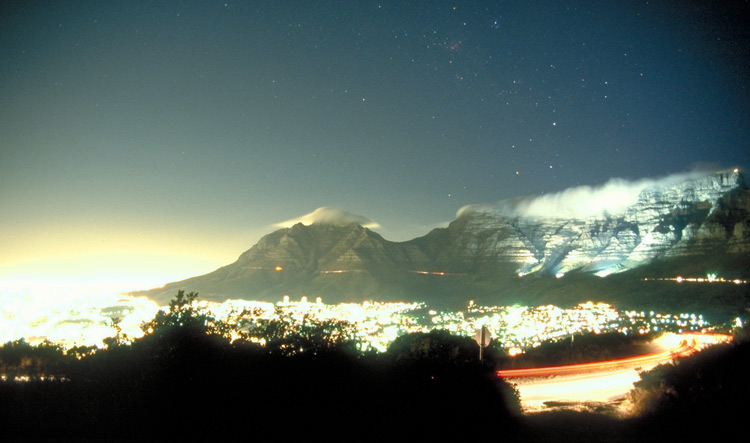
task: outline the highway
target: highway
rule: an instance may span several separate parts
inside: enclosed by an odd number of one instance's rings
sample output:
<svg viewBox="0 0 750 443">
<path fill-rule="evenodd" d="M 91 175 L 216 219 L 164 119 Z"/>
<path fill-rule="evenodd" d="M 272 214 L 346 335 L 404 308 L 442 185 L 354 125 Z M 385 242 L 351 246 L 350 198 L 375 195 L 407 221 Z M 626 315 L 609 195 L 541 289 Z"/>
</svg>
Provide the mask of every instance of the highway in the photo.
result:
<svg viewBox="0 0 750 443">
<path fill-rule="evenodd" d="M 691 355 L 710 345 L 730 341 L 732 336 L 717 334 L 666 334 L 652 343 L 653 352 L 625 358 L 560 366 L 502 370 L 497 371 L 497 375 L 515 386 L 519 392 L 522 406 L 525 412 L 533 412 L 545 410 L 549 404 L 564 404 L 573 409 L 584 403 L 619 404 L 626 398 L 634 383 L 640 379 L 639 372 Z"/>
</svg>

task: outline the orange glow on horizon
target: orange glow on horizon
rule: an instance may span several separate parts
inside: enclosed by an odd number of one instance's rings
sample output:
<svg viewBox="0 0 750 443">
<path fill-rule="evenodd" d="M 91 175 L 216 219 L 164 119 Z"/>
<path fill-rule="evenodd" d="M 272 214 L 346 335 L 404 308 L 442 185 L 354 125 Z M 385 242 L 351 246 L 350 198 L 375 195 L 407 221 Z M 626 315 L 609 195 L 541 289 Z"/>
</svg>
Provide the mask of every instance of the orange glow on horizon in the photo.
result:
<svg viewBox="0 0 750 443">
<path fill-rule="evenodd" d="M 221 266 L 222 262 L 212 258 L 156 253 L 112 252 L 106 253 L 55 257 L 7 264 L 0 266 L 0 290 L 4 287 L 28 287 L 35 288 L 40 286 L 47 292 L 53 285 L 90 287 L 97 286 L 112 292 L 122 292 L 160 287 L 168 283 L 207 273 Z"/>
</svg>

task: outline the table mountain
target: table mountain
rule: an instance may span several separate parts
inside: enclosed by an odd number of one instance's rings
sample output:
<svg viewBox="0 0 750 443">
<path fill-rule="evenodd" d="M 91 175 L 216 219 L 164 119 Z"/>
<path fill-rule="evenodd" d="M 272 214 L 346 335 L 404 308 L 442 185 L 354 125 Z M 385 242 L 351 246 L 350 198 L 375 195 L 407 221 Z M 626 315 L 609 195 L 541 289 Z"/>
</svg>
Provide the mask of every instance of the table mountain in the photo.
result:
<svg viewBox="0 0 750 443">
<path fill-rule="evenodd" d="M 706 295 L 707 287 L 686 289 L 643 282 L 644 277 L 672 277 L 679 274 L 703 276 L 712 271 L 730 278 L 746 278 L 750 267 L 750 192 L 739 170 L 683 176 L 664 181 L 640 182 L 634 189 L 612 185 L 605 196 L 586 188 L 542 198 L 524 198 L 464 208 L 448 227 L 433 230 L 425 236 L 403 242 L 392 242 L 356 223 L 317 222 L 308 226 L 299 224 L 268 234 L 233 263 L 208 274 L 140 292 L 165 303 L 180 289 L 199 292 L 202 298 L 219 301 L 231 298 L 278 301 L 286 294 L 295 300 L 305 295 L 312 302 L 319 296 L 327 303 L 384 300 L 424 301 L 436 305 L 464 306 L 469 299 L 489 304 L 575 303 L 590 299 L 630 306 L 662 304 L 675 307 L 701 305 L 727 291 Z M 736 309 L 747 290 L 736 284 L 726 305 Z M 620 202 L 607 201 L 607 195 L 619 196 Z"/>
</svg>

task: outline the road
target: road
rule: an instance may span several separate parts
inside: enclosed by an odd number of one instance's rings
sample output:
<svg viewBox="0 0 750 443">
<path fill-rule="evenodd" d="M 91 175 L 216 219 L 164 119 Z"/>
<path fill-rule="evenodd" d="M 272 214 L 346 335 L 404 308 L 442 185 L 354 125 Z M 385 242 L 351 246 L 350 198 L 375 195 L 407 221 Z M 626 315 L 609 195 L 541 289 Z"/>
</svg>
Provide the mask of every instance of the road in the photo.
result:
<svg viewBox="0 0 750 443">
<path fill-rule="evenodd" d="M 633 382 L 640 380 L 639 371 L 648 370 L 660 364 L 667 363 L 675 359 L 688 356 L 710 345 L 730 341 L 732 336 L 716 334 L 667 334 L 653 343 L 654 352 L 620 359 L 559 366 L 504 370 L 497 371 L 497 375 L 517 387 L 520 395 L 522 406 L 525 412 L 543 411 L 551 403 L 571 405 L 574 410 L 577 405 L 590 402 L 614 404 L 621 401 L 633 387 Z"/>
</svg>

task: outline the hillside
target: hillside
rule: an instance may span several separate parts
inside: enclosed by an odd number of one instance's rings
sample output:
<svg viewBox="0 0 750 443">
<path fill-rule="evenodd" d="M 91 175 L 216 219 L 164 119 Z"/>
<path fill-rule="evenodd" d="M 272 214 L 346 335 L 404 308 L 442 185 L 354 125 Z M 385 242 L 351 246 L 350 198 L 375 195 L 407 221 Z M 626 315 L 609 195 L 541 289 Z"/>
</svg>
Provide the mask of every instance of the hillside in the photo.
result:
<svg viewBox="0 0 750 443">
<path fill-rule="evenodd" d="M 286 295 L 293 299 L 321 297 L 325 303 L 404 300 L 423 301 L 435 306 L 462 307 L 471 299 L 483 304 L 570 305 L 589 300 L 606 301 L 623 308 L 691 309 L 714 312 L 723 317 L 742 314 L 747 302 L 747 285 L 721 284 L 681 284 L 653 280 L 681 275 L 699 277 L 714 273 L 728 279 L 747 279 L 750 272 L 750 193 L 742 175 L 736 170 L 694 177 L 659 186 L 646 184 L 629 205 L 583 216 L 568 215 L 561 210 L 543 216 L 532 212 L 539 201 L 518 199 L 496 205 L 465 208 L 448 227 L 433 230 L 425 236 L 403 242 L 392 242 L 356 223 L 341 223 L 331 220 L 304 225 L 300 224 L 268 234 L 233 263 L 208 274 L 133 294 L 146 295 L 165 303 L 180 289 L 199 292 L 202 298 L 219 301 L 233 298 L 278 301 Z"/>
</svg>

